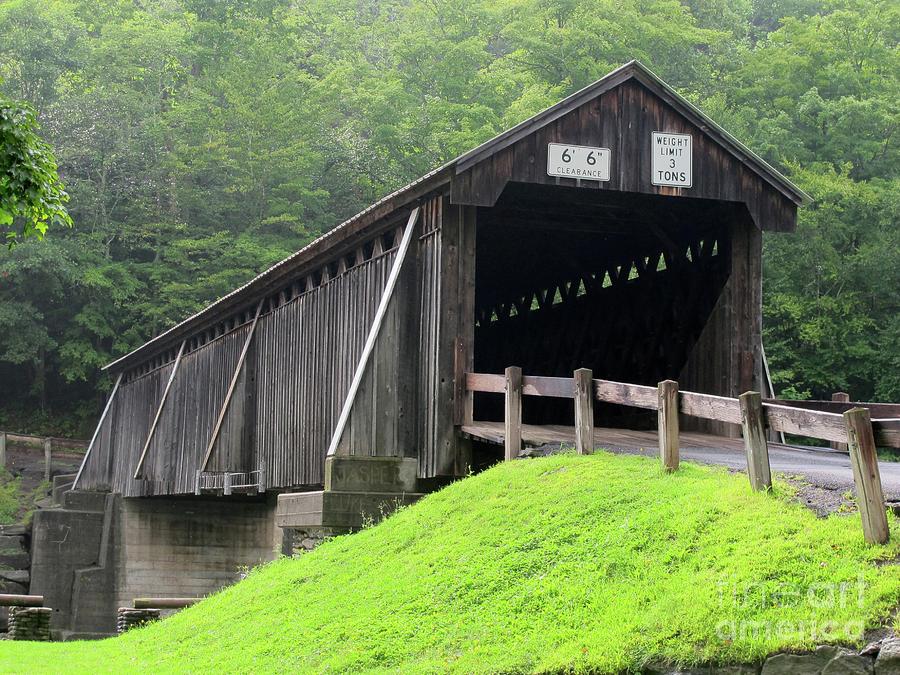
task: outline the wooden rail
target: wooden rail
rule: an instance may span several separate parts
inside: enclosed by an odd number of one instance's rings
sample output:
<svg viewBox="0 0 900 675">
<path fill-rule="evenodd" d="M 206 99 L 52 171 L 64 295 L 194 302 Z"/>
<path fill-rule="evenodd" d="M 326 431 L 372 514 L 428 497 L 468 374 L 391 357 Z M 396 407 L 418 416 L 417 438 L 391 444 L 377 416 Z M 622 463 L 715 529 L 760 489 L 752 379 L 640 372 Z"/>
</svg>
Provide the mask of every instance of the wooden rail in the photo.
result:
<svg viewBox="0 0 900 675">
<path fill-rule="evenodd" d="M 505 394 L 504 438 L 505 459 L 515 459 L 522 447 L 522 397 L 529 396 L 574 399 L 576 449 L 581 455 L 593 451 L 593 400 L 657 411 L 660 458 L 665 472 L 677 471 L 679 463 L 679 414 L 704 419 L 741 425 L 746 453 L 748 476 L 753 490 L 767 491 L 772 485 L 765 429 L 846 445 L 849 449 L 865 538 L 869 543 L 885 543 L 889 536 L 876 453 L 877 445 L 900 448 L 900 405 L 875 403 L 855 405 L 845 401 L 825 402 L 806 402 L 802 405 L 792 405 L 792 401 L 764 400 L 758 392 L 746 392 L 740 399 L 679 390 L 677 382 L 666 380 L 655 387 L 595 379 L 587 369 L 576 370 L 572 378 L 523 375 L 519 367 L 509 367 L 504 374 L 465 373 L 466 392 Z M 893 414 L 891 418 L 871 419 L 872 413 Z M 818 409 L 814 404 L 828 404 L 829 410 Z"/>
<path fill-rule="evenodd" d="M 132 606 L 136 609 L 179 609 L 188 607 L 200 602 L 203 598 L 190 597 L 176 598 L 135 598 Z"/>
<path fill-rule="evenodd" d="M 49 481 L 51 476 L 52 454 L 54 446 L 59 447 L 65 447 L 71 450 L 79 449 L 76 445 L 87 442 L 51 437 L 41 437 L 12 433 L 0 430 L 0 468 L 5 468 L 7 461 L 7 448 L 10 443 L 40 444 L 44 455 L 44 480 Z"/>
<path fill-rule="evenodd" d="M 40 595 L 0 594 L 0 607 L 39 607 L 43 606 L 44 596 Z"/>
</svg>

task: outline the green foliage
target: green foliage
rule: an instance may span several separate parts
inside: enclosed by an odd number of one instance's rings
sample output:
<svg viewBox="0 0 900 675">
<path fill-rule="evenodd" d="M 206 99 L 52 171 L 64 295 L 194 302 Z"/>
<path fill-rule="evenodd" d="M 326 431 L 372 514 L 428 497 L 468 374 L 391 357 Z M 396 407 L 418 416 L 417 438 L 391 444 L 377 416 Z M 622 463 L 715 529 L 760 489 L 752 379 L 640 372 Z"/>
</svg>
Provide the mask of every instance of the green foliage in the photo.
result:
<svg viewBox="0 0 900 675">
<path fill-rule="evenodd" d="M 96 368 L 191 314 L 374 200 L 571 93 L 629 59 L 639 58 L 802 186 L 818 200 L 803 211 L 797 235 L 766 237 L 765 339 L 780 394 L 825 397 L 836 389 L 848 389 L 853 397 L 900 400 L 897 215 L 900 50 L 898 6 L 888 0 L 643 0 L 360 1 L 336 0 L 233 2 L 178 0 L 134 3 L 117 0 L 8 0 L 0 3 L 0 74 L 4 95 L 40 109 L 42 132 L 55 149 L 76 227 L 57 231 L 44 252 L 25 242 L 0 262 L 0 319 L 15 327 L 0 336 L 0 406 L 21 419 L 52 419 L 82 406 L 99 411 L 108 382 Z"/>
<path fill-rule="evenodd" d="M 64 205 L 69 200 L 57 173 L 57 163 L 49 146 L 38 134 L 39 127 L 34 110 L 29 105 L 10 101 L 0 95 L 0 227 L 10 245 L 14 244 L 17 238 L 35 236 L 42 238 L 50 224 L 72 225 L 72 221 Z M 21 220 L 20 228 L 15 227 L 16 218 Z"/>
<path fill-rule="evenodd" d="M 51 487 L 49 481 L 43 481 L 33 487 L 23 488 L 23 481 L 21 477 L 14 477 L 7 469 L 0 467 L 0 525 L 7 524 L 28 524 L 31 520 L 37 501 L 46 497 Z"/>
<path fill-rule="evenodd" d="M 0 468 L 0 524 L 13 524 L 17 522 L 20 509 L 19 497 L 20 485 L 21 480 L 12 476 L 5 468 Z"/>
<path fill-rule="evenodd" d="M 506 463 L 454 484 L 366 530 L 328 541 L 312 552 L 257 568 L 243 581 L 159 623 L 107 641 L 51 644 L 0 643 L 0 658 L 9 672 L 46 673 L 64 663 L 68 672 L 460 672 L 639 672 L 647 662 L 665 660 L 686 667 L 699 663 L 756 661 L 772 651 L 862 640 L 844 634 L 889 623 L 900 589 L 900 566 L 882 563 L 896 557 L 900 544 L 865 546 L 858 518 L 836 515 L 823 519 L 790 500 L 790 488 L 777 483 L 775 495 L 752 493 L 744 476 L 688 463 L 673 475 L 663 474 L 656 460 L 600 453 L 587 457 L 572 455 Z M 730 640 L 731 623 L 745 627 Z"/>
</svg>

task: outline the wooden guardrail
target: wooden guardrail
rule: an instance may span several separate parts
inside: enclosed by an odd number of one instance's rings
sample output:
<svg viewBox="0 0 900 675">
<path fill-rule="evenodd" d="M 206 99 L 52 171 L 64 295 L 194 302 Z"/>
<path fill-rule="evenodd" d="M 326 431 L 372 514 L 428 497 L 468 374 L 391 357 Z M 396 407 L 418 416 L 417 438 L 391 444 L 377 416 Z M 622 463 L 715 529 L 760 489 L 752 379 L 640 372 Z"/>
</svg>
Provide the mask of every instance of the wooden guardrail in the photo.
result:
<svg viewBox="0 0 900 675">
<path fill-rule="evenodd" d="M 746 392 L 740 399 L 679 390 L 677 382 L 666 380 L 655 387 L 595 379 L 589 369 L 578 369 L 571 378 L 523 375 L 519 367 L 508 367 L 504 374 L 466 373 L 466 391 L 505 394 L 504 439 L 505 459 L 514 459 L 521 449 L 522 429 L 522 398 L 527 395 L 574 399 L 576 451 L 581 455 L 593 451 L 593 400 L 657 411 L 660 459 L 666 471 L 676 471 L 679 464 L 679 414 L 710 420 L 741 425 L 746 453 L 748 475 L 753 490 L 768 490 L 772 486 L 765 429 L 848 445 L 865 537 L 869 543 L 885 543 L 889 536 L 876 452 L 877 445 L 900 448 L 900 417 L 872 420 L 869 407 L 854 407 L 841 413 L 791 405 L 788 401 L 764 401 L 758 392 Z M 881 413 L 893 411 L 893 404 L 866 404 Z"/>
<path fill-rule="evenodd" d="M 78 446 L 87 447 L 87 442 L 75 440 L 50 437 L 41 437 L 15 433 L 0 430 L 0 469 L 6 466 L 7 445 L 11 443 L 19 443 L 40 444 L 43 450 L 45 470 L 44 474 L 45 480 L 50 480 L 53 446 L 66 447 L 72 449 L 84 449 Z"/>
</svg>

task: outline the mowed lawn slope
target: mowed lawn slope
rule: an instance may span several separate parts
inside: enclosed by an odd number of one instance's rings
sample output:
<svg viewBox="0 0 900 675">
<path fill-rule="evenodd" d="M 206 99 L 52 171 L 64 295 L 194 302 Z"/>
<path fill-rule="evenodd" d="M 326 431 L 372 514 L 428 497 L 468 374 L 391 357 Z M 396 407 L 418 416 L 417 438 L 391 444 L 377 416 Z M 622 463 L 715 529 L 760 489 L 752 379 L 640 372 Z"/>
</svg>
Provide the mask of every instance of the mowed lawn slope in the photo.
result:
<svg viewBox="0 0 900 675">
<path fill-rule="evenodd" d="M 562 456 L 507 463 L 450 486 L 372 528 L 331 541 L 299 559 L 283 559 L 255 570 L 246 580 L 169 619 L 121 637 L 93 643 L 0 643 L 0 670 L 16 672 L 436 672 L 617 672 L 662 659 L 681 664 L 748 661 L 785 648 L 808 648 L 824 642 L 846 642 L 845 625 L 873 627 L 884 624 L 900 600 L 900 566 L 875 562 L 896 557 L 899 546 L 865 547 L 858 515 L 820 519 L 789 500 L 784 486 L 771 495 L 751 493 L 745 476 L 685 463 L 675 475 L 664 475 L 654 460 L 600 453 L 589 457 Z"/>
</svg>

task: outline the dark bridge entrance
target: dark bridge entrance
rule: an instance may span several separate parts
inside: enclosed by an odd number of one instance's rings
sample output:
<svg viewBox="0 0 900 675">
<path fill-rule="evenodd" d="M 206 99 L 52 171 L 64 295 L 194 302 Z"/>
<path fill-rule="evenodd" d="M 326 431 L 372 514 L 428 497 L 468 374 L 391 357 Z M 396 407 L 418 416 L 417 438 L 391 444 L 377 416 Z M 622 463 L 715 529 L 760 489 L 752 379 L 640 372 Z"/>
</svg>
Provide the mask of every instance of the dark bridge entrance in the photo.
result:
<svg viewBox="0 0 900 675">
<path fill-rule="evenodd" d="M 510 183 L 494 207 L 478 210 L 475 310 L 475 369 L 479 372 L 501 372 L 511 363 L 534 375 L 569 376 L 579 367 L 591 368 L 597 378 L 651 385 L 668 378 L 678 379 L 686 367 L 732 274 L 732 238 L 753 226 L 743 205 L 719 201 Z M 560 400 L 535 398 L 525 400 L 525 418 L 532 424 L 572 424 L 572 407 Z M 598 403 L 595 415 L 598 425 L 639 428 L 655 424 L 655 415 Z M 475 419 L 496 419 L 503 401 L 488 396 L 476 398 Z M 701 390 L 707 391 L 717 383 L 707 381 Z"/>
</svg>

